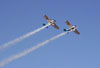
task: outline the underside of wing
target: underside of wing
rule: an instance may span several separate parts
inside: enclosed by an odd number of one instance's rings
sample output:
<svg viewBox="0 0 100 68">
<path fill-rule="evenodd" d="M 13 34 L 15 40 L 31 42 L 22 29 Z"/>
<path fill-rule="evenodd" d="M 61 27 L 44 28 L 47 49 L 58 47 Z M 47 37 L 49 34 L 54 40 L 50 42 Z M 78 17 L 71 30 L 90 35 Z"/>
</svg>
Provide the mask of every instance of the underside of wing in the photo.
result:
<svg viewBox="0 0 100 68">
<path fill-rule="evenodd" d="M 53 28 L 59 29 L 59 27 L 55 24 L 51 26 L 55 27 Z"/>
<path fill-rule="evenodd" d="M 66 22 L 65 22 L 68 26 L 69 28 L 73 26 L 66 20 Z"/>
<path fill-rule="evenodd" d="M 46 15 L 42 16 L 49 22 L 50 22 L 50 20 Z"/>
<path fill-rule="evenodd" d="M 80 34 L 76 28 L 74 32 L 79 35 Z"/>
</svg>

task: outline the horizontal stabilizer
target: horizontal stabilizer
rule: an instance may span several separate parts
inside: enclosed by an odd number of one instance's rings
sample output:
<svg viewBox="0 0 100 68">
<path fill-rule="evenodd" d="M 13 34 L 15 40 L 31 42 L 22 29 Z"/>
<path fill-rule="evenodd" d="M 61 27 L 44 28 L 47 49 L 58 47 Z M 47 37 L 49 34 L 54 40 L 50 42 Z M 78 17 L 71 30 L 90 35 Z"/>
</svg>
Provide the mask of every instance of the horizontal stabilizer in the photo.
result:
<svg viewBox="0 0 100 68">
<path fill-rule="evenodd" d="M 66 31 L 68 30 L 64 29 L 62 30 Z"/>
<path fill-rule="evenodd" d="M 44 27 L 46 24 L 43 24 Z"/>
<path fill-rule="evenodd" d="M 43 26 L 46 26 L 46 24 L 43 24 Z M 47 26 L 46 28 L 48 28 Z"/>
</svg>

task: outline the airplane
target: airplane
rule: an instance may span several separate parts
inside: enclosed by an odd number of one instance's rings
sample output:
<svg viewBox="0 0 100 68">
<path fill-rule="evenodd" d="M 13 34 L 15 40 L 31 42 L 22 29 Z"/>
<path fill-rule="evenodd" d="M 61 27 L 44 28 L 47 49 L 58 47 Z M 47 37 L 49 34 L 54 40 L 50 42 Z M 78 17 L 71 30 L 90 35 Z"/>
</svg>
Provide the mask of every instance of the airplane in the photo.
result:
<svg viewBox="0 0 100 68">
<path fill-rule="evenodd" d="M 77 29 L 77 28 L 76 24 L 74 27 L 71 23 L 70 25 L 70 21 L 69 23 L 66 19 L 65 23 L 68 25 L 69 29 L 64 29 L 64 31 L 72 31 L 76 33 L 78 36 L 80 34 Z"/>
<path fill-rule="evenodd" d="M 49 23 L 55 28 L 58 29 L 60 28 L 55 24 L 56 20 L 51 19 L 53 20 L 49 19 L 46 15 L 43 16 L 48 22 Z M 44 27 L 46 24 L 43 24 Z M 48 27 L 47 26 L 47 28 L 48 28 Z"/>
</svg>

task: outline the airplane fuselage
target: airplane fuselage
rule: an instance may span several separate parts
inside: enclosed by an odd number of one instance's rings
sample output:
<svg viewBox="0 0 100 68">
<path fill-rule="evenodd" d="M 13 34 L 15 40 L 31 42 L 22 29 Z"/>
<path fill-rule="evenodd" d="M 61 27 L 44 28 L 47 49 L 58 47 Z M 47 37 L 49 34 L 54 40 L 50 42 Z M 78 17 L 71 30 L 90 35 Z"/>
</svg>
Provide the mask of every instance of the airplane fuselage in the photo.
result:
<svg viewBox="0 0 100 68">
<path fill-rule="evenodd" d="M 73 26 L 69 28 L 68 31 L 76 31 L 74 30 L 78 27 L 75 26 Z"/>
<path fill-rule="evenodd" d="M 49 22 L 51 25 L 55 25 L 56 20 L 52 20 Z"/>
</svg>

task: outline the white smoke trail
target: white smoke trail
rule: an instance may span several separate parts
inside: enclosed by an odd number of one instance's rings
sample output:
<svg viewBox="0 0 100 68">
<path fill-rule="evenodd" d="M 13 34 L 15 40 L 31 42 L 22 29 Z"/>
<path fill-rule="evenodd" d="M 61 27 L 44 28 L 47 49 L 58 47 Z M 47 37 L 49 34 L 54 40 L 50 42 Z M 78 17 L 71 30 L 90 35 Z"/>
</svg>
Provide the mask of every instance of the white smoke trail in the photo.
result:
<svg viewBox="0 0 100 68">
<path fill-rule="evenodd" d="M 43 42 L 35 46 L 34 46 L 31 48 L 27 50 L 26 50 L 23 52 L 10 57 L 10 58 L 3 60 L 5 61 L 0 62 L 0 66 L 4 66 L 4 65 L 8 64 L 8 63 L 18 59 L 26 55 L 39 48 L 52 41 L 55 40 L 60 37 L 65 35 L 66 34 L 70 32 L 64 32 L 62 33 L 57 35 L 51 38 L 50 39 Z"/>
<path fill-rule="evenodd" d="M 49 24 L 46 25 L 33 31 L 24 35 L 20 37 L 15 39 L 16 40 L 13 40 L 0 46 L 0 50 L 8 47 L 9 46 L 10 46 L 19 42 L 29 37 L 42 30 L 51 25 Z"/>
</svg>

